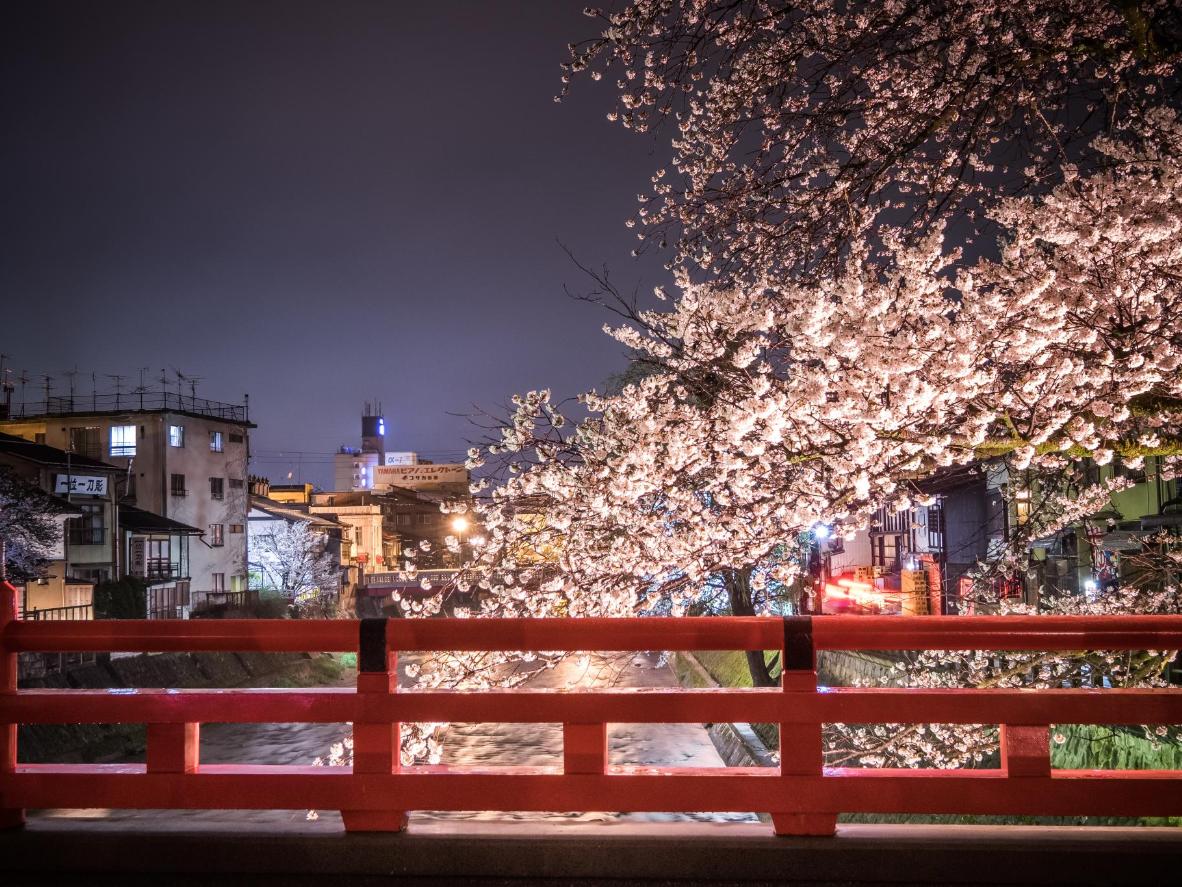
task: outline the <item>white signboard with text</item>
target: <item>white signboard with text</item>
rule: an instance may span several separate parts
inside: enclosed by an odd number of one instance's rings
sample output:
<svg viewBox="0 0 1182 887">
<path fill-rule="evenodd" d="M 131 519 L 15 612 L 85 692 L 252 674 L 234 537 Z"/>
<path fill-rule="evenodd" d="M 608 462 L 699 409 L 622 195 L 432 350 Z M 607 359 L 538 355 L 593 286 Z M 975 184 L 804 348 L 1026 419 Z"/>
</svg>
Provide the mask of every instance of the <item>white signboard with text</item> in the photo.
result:
<svg viewBox="0 0 1182 887">
<path fill-rule="evenodd" d="M 61 495 L 74 494 L 103 496 L 107 495 L 108 485 L 108 478 L 103 476 L 73 475 L 57 474 L 55 482 L 55 493 Z"/>
<path fill-rule="evenodd" d="M 378 466 L 373 469 L 373 485 L 378 489 L 389 485 L 412 489 L 424 489 L 446 484 L 468 484 L 468 472 L 463 464 L 416 464 L 414 465 L 388 465 Z"/>
</svg>

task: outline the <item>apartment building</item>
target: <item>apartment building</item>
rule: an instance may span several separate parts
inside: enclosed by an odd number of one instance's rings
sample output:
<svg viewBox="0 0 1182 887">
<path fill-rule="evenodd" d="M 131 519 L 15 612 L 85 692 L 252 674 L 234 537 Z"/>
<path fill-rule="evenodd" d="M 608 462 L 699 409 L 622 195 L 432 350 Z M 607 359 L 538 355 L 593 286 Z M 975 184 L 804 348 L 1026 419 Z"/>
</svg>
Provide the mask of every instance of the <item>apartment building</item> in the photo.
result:
<svg viewBox="0 0 1182 887">
<path fill-rule="evenodd" d="M 205 594 L 247 589 L 247 542 L 249 431 L 252 427 L 246 405 L 228 404 L 166 392 L 88 396 L 83 404 L 67 398 L 52 398 L 45 403 L 24 405 L 0 422 L 0 431 L 115 465 L 122 470 L 116 487 L 120 499 L 150 513 L 199 529 L 202 533 L 190 544 L 188 570 L 191 580 L 193 606 L 199 606 Z"/>
</svg>

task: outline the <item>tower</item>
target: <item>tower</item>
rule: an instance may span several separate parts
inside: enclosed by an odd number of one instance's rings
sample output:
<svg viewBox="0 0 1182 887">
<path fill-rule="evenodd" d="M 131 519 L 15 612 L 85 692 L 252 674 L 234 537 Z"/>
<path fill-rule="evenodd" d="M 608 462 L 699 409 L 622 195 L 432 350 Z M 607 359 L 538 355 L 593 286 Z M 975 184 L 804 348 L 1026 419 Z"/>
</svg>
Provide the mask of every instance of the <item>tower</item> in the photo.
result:
<svg viewBox="0 0 1182 887">
<path fill-rule="evenodd" d="M 376 453 L 378 457 L 377 464 L 381 464 L 384 460 L 385 448 L 385 421 L 381 413 L 381 402 L 370 402 L 366 401 L 362 421 L 362 435 L 361 448 L 363 453 Z"/>
</svg>

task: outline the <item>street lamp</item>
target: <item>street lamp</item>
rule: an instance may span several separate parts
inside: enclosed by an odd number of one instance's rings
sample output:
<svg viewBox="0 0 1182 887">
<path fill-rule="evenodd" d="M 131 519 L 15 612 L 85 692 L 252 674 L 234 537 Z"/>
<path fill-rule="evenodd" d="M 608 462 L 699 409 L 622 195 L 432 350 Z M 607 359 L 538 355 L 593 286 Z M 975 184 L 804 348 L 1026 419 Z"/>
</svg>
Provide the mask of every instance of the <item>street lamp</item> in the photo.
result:
<svg viewBox="0 0 1182 887">
<path fill-rule="evenodd" d="M 465 517 L 461 515 L 453 518 L 450 523 L 452 530 L 457 534 L 459 541 L 459 562 L 458 566 L 462 567 L 465 559 L 464 552 L 464 535 L 470 526 L 469 520 Z"/>
</svg>

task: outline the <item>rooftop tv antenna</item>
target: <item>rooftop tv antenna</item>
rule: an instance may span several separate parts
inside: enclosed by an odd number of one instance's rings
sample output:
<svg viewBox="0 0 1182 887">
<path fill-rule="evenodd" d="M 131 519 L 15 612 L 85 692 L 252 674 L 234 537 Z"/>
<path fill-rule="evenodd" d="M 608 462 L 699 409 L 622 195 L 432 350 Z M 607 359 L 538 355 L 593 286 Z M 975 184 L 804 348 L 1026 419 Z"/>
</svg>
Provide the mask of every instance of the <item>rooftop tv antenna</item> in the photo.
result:
<svg viewBox="0 0 1182 887">
<path fill-rule="evenodd" d="M 122 391 L 124 376 L 119 374 L 105 374 L 105 377 L 112 380 L 114 386 L 116 410 L 120 408 L 120 398 Z M 142 405 L 142 391 L 141 393 L 141 407 Z"/>
<path fill-rule="evenodd" d="M 22 412 L 25 401 L 25 388 L 28 382 L 32 379 L 25 370 L 21 370 L 17 378 L 17 381 L 20 386 L 20 401 L 22 405 Z"/>
<path fill-rule="evenodd" d="M 191 398 L 195 405 L 197 383 L 201 382 L 203 377 L 188 376 L 174 366 L 173 370 L 177 376 L 178 394 L 179 397 L 181 384 L 185 382 L 189 383 Z"/>
<path fill-rule="evenodd" d="M 69 397 L 69 407 L 72 411 L 74 407 L 75 391 L 75 381 L 80 372 L 76 366 L 72 369 L 64 371 L 63 375 L 67 378 Z"/>
<path fill-rule="evenodd" d="M 144 408 L 144 395 L 147 391 L 145 373 L 151 368 L 147 367 L 141 367 L 139 370 L 139 386 L 135 391 L 139 396 L 139 406 L 141 410 Z"/>
</svg>

